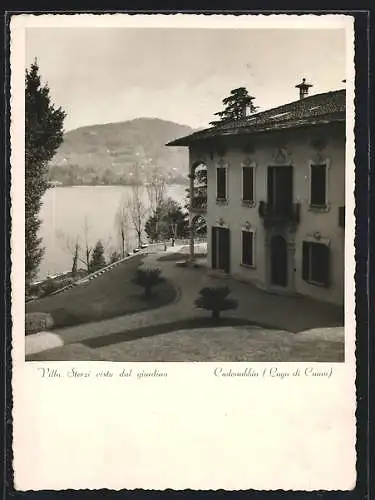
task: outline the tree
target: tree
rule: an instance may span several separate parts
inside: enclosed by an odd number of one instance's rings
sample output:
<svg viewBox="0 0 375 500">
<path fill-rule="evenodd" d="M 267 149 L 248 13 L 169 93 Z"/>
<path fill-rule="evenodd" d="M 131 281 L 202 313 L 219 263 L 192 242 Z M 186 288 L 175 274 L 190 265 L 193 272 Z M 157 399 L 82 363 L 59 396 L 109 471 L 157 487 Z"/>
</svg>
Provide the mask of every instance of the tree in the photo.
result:
<svg viewBox="0 0 375 500">
<path fill-rule="evenodd" d="M 85 216 L 84 221 L 84 227 L 83 231 L 84 241 L 84 258 L 79 260 L 86 266 L 87 272 L 91 272 L 90 261 L 91 251 L 92 253 L 93 249 L 89 242 L 89 228 L 88 223 L 87 216 Z"/>
<path fill-rule="evenodd" d="M 162 283 L 165 279 L 161 276 L 161 272 L 160 268 L 147 268 L 145 269 L 139 268 L 136 270 L 136 274 L 132 281 L 135 284 L 143 288 L 144 292 L 145 298 L 150 298 L 152 294 L 152 289 L 156 286 Z"/>
<path fill-rule="evenodd" d="M 140 174 L 139 166 L 137 164 L 135 167 L 135 174 L 133 177 L 133 181 L 130 187 L 131 188 L 131 192 L 126 204 L 128 210 L 131 223 L 137 235 L 138 243 L 139 248 L 142 244 L 142 232 L 146 215 L 147 213 L 147 208 L 145 204 L 144 187 Z"/>
<path fill-rule="evenodd" d="M 186 237 L 188 233 L 188 221 L 187 214 L 177 202 L 171 198 L 168 198 L 161 202 L 154 212 L 148 219 L 145 224 L 145 231 L 148 237 L 151 242 L 161 240 L 159 239 L 180 238 Z"/>
<path fill-rule="evenodd" d="M 219 120 L 210 122 L 210 125 L 217 125 L 222 124 L 227 122 L 247 117 L 247 110 L 251 114 L 255 112 L 259 108 L 253 104 L 255 97 L 250 96 L 246 88 L 244 87 L 239 87 L 239 88 L 231 90 L 230 95 L 223 100 L 224 110 L 218 112 L 214 115 L 219 117 Z"/>
<path fill-rule="evenodd" d="M 118 235 L 120 239 L 121 251 L 122 258 L 125 257 L 129 250 L 130 245 L 129 238 L 129 233 L 130 223 L 129 212 L 127 208 L 127 202 L 124 197 L 120 202 L 115 218 L 115 225 Z"/>
<path fill-rule="evenodd" d="M 38 234 L 41 222 L 39 216 L 43 196 L 48 186 L 48 164 L 63 141 L 63 124 L 66 114 L 60 107 L 56 107 L 51 103 L 50 90 L 47 84 L 42 85 L 37 60 L 26 70 L 25 83 L 25 281 L 27 289 L 36 275 L 45 250 L 41 245 L 42 241 Z"/>
<path fill-rule="evenodd" d="M 72 267 L 71 269 L 72 277 L 75 277 L 77 275 L 78 267 L 78 262 L 80 259 L 80 240 L 78 234 L 73 238 L 67 235 L 60 231 L 56 233 L 58 239 L 63 242 L 63 248 L 71 254 L 72 258 Z"/>
<path fill-rule="evenodd" d="M 224 311 L 237 308 L 238 304 L 237 300 L 228 297 L 230 290 L 227 286 L 218 286 L 216 287 L 205 287 L 199 291 L 200 295 L 195 301 L 196 307 L 211 311 L 212 313 L 212 318 L 216 320 L 220 320 L 220 313 Z"/>
<path fill-rule="evenodd" d="M 149 201 L 151 211 L 155 212 L 158 206 L 161 204 L 165 197 L 166 187 L 166 179 L 157 165 L 153 165 L 150 161 L 148 168 L 146 170 L 146 189 Z"/>
<path fill-rule="evenodd" d="M 98 240 L 92 252 L 89 268 L 90 268 L 90 272 L 95 272 L 101 269 L 106 266 L 106 263 L 104 253 L 104 248 L 102 242 Z"/>
<path fill-rule="evenodd" d="M 121 260 L 122 256 L 118 251 L 114 250 L 113 250 L 110 255 L 109 264 L 112 264 L 120 260 Z"/>
</svg>

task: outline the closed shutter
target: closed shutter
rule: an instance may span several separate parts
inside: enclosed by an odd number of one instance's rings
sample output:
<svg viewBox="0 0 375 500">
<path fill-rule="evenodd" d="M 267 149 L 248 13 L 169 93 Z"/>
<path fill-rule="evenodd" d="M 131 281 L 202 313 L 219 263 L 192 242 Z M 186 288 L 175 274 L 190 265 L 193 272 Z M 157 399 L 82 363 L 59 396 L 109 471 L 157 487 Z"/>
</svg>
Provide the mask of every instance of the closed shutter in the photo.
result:
<svg viewBox="0 0 375 500">
<path fill-rule="evenodd" d="M 242 263 L 249 266 L 253 265 L 253 232 L 246 231 L 242 231 Z"/>
<path fill-rule="evenodd" d="M 322 206 L 326 206 L 326 165 L 311 165 L 311 205 Z"/>
<path fill-rule="evenodd" d="M 221 199 L 225 200 L 226 198 L 226 168 L 217 168 L 217 199 Z"/>
<path fill-rule="evenodd" d="M 254 199 L 254 171 L 253 167 L 243 167 L 243 191 L 242 196 L 243 201 L 253 201 Z"/>
<path fill-rule="evenodd" d="M 312 275 L 310 279 L 315 282 L 322 285 L 327 286 L 329 285 L 329 263 L 330 255 L 329 248 L 327 245 L 315 243 L 312 243 Z"/>
<path fill-rule="evenodd" d="M 211 238 L 211 246 L 212 252 L 211 250 L 212 264 L 212 269 L 216 269 L 217 267 L 217 230 L 219 230 L 215 227 L 212 227 Z"/>
<path fill-rule="evenodd" d="M 302 251 L 302 279 L 306 281 L 310 280 L 309 279 L 309 253 L 310 255 L 309 247 L 309 243 L 307 242 L 303 242 Z"/>
</svg>

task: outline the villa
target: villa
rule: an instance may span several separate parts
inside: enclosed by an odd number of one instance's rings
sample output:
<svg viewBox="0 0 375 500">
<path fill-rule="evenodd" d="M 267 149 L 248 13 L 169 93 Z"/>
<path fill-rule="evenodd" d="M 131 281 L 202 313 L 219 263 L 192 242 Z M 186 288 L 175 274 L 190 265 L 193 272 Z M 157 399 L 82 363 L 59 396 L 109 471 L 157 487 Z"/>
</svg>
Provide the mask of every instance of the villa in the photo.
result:
<svg viewBox="0 0 375 500">
<path fill-rule="evenodd" d="M 344 257 L 346 97 L 345 89 L 308 96 L 310 85 L 304 80 L 297 87 L 299 91 L 299 100 L 265 111 L 252 114 L 232 122 L 220 124 L 170 142 L 167 146 L 185 146 L 189 147 L 190 211 L 190 252 L 193 259 L 194 245 L 194 226 L 197 219 L 204 217 L 207 223 L 208 245 L 208 266 L 213 273 L 223 273 L 251 283 L 269 292 L 305 295 L 339 305 L 344 304 Z M 197 172 L 206 171 L 206 189 L 197 179 Z"/>
</svg>

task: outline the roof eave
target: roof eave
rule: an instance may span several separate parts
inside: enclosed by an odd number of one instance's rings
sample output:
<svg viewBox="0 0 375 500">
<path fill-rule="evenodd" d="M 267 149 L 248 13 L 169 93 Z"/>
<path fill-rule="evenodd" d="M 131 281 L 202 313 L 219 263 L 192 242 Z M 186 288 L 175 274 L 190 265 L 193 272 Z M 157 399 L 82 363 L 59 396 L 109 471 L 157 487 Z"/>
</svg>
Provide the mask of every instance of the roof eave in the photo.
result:
<svg viewBox="0 0 375 500">
<path fill-rule="evenodd" d="M 281 122 L 266 125 L 255 128 L 242 126 L 234 129 L 223 130 L 219 130 L 215 133 L 209 133 L 215 129 L 209 129 L 204 131 L 201 134 L 197 133 L 177 139 L 166 144 L 166 146 L 184 146 L 186 147 L 198 141 L 213 139 L 218 137 L 231 136 L 245 134 L 253 134 L 296 128 L 300 128 L 319 125 L 323 125 L 336 122 L 345 122 L 345 113 L 338 113 L 337 116 L 327 117 L 319 117 L 315 120 L 300 120 Z"/>
</svg>

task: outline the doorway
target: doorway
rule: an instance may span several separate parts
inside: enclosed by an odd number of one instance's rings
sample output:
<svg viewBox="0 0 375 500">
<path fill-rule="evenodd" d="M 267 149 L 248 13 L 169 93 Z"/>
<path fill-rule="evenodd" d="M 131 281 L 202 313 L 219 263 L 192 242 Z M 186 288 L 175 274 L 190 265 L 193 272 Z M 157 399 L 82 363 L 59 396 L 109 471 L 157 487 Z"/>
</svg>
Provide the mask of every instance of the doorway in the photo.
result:
<svg viewBox="0 0 375 500">
<path fill-rule="evenodd" d="M 287 243 L 284 237 L 280 235 L 274 235 L 271 239 L 271 264 L 271 284 L 277 286 L 283 287 L 287 287 L 288 283 L 288 254 Z"/>
<path fill-rule="evenodd" d="M 218 227 L 212 227 L 212 237 L 211 241 L 212 245 L 212 269 L 219 269 L 224 271 L 229 275 L 230 269 L 230 232 L 228 228 Z"/>
</svg>

